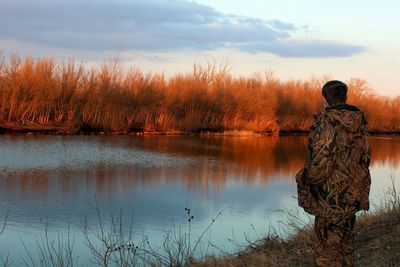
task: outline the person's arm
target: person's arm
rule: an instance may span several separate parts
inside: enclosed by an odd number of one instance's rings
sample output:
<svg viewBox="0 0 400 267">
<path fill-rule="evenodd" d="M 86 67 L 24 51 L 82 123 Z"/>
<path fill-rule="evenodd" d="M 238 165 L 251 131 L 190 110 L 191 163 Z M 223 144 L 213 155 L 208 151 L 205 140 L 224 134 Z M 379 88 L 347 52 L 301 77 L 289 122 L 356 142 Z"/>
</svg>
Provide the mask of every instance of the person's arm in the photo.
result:
<svg viewBox="0 0 400 267">
<path fill-rule="evenodd" d="M 335 142 L 335 130 L 333 126 L 325 120 L 327 118 L 322 117 L 316 124 L 310 136 L 308 147 L 307 157 L 305 167 L 307 169 L 307 173 L 306 177 L 308 183 L 316 185 L 324 184 L 332 172 L 334 164 L 334 160 L 333 158 L 336 147 Z"/>
</svg>

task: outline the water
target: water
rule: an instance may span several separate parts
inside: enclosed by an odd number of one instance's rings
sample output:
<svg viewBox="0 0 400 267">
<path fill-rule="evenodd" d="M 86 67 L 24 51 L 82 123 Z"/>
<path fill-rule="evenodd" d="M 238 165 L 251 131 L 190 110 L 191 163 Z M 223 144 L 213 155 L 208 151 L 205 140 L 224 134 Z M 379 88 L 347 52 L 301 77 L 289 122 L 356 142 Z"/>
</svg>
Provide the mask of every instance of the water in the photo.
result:
<svg viewBox="0 0 400 267">
<path fill-rule="evenodd" d="M 97 229 L 99 224 L 96 210 L 93 205 L 97 206 L 105 225 L 111 224 L 111 214 L 123 214 L 124 230 L 128 231 L 132 214 L 134 240 L 141 240 L 144 236 L 158 249 L 167 231 L 179 227 L 185 232 L 189 231 L 188 215 L 184 209 L 189 207 L 194 218 L 190 223 L 192 238 L 196 239 L 220 211 L 221 213 L 202 241 L 203 252 L 216 253 L 223 251 L 231 252 L 240 248 L 236 244 L 246 244 L 246 239 L 255 240 L 273 228 L 283 235 L 289 232 L 281 221 L 286 218 L 280 210 L 288 210 L 298 214 L 304 222 L 308 220 L 303 211 L 296 207 L 294 175 L 302 167 L 307 143 L 306 137 L 203 137 L 157 136 L 131 137 L 126 136 L 0 136 L 0 221 L 9 213 L 5 231 L 0 237 L 0 256 L 5 258 L 8 254 L 14 265 L 30 259 L 27 252 L 37 256 L 37 242 L 43 240 L 46 231 L 50 240 L 56 241 L 61 235 L 65 242 L 68 236 L 74 243 L 74 261 L 80 265 L 89 265 L 90 254 L 82 233 L 84 222 Z M 373 154 L 371 169 L 372 180 L 371 201 L 373 208 L 378 207 L 391 183 L 400 186 L 400 138 L 381 138 L 371 138 Z"/>
</svg>

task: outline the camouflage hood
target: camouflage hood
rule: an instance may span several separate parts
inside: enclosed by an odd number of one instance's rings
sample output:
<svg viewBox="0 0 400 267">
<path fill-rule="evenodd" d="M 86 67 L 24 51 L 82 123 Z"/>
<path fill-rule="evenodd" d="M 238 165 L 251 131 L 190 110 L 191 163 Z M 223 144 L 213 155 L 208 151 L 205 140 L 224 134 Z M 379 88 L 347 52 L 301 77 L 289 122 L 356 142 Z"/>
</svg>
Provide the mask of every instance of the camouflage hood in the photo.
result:
<svg viewBox="0 0 400 267">
<path fill-rule="evenodd" d="M 335 121 L 340 124 L 350 133 L 356 133 L 360 131 L 362 126 L 366 124 L 366 121 L 363 114 L 357 107 L 345 104 L 339 104 L 341 105 L 330 106 L 326 108 L 324 115 L 328 116 L 330 119 Z"/>
</svg>

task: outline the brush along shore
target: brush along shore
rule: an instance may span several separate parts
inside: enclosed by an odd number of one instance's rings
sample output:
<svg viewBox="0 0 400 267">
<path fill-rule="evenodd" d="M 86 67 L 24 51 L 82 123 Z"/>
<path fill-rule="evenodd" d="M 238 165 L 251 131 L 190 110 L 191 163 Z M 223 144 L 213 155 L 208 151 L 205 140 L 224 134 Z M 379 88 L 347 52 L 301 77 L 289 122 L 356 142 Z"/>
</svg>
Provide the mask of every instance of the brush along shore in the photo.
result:
<svg viewBox="0 0 400 267">
<path fill-rule="evenodd" d="M 306 135 L 310 132 L 307 130 L 298 130 L 284 131 L 286 130 L 262 131 L 235 130 L 223 129 L 199 129 L 191 131 L 174 130 L 162 131 L 138 129 L 132 129 L 121 131 L 108 131 L 100 128 L 96 128 L 86 125 L 45 125 L 37 123 L 29 123 L 21 125 L 15 125 L 7 123 L 0 123 L 0 134 L 9 134 L 46 135 L 134 135 L 138 136 L 147 135 L 173 135 L 178 136 L 191 135 L 214 136 L 277 136 L 300 135 Z M 400 135 L 400 131 L 370 131 L 371 135 L 376 136 L 385 135 L 396 136 Z"/>
<path fill-rule="evenodd" d="M 7 61 L 0 51 L 0 131 L 13 130 L 17 132 L 39 132 L 72 134 L 76 132 L 102 132 L 107 133 L 180 131 L 185 132 L 239 130 L 267 133 L 307 131 L 314 121 L 314 114 L 322 111 L 321 90 L 322 86 L 326 81 L 326 77 L 303 80 L 281 80 L 272 71 L 258 72 L 248 76 L 233 75 L 227 63 L 215 64 L 194 64 L 192 70 L 167 76 L 163 73 L 147 73 L 135 68 L 124 70 L 118 61 L 106 61 L 94 68 L 73 60 L 61 62 L 49 57 L 35 59 L 31 57 L 22 58 L 12 54 Z M 366 80 L 352 77 L 347 83 L 349 88 L 348 103 L 355 105 L 363 111 L 367 119 L 369 129 L 373 131 L 392 132 L 400 132 L 400 97 L 379 96 L 375 93 Z"/>
</svg>

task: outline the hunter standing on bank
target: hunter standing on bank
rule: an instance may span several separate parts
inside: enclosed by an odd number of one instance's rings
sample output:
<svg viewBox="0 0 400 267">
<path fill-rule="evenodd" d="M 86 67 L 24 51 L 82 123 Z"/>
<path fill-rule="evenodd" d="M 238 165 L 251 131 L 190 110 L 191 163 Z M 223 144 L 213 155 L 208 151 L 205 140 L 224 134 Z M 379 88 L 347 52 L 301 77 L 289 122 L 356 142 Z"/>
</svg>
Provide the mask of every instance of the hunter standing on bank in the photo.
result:
<svg viewBox="0 0 400 267">
<path fill-rule="evenodd" d="M 330 81 L 323 86 L 322 93 L 328 105 L 323 112 L 317 115 L 309 137 L 307 156 L 304 168 L 296 176 L 298 195 L 298 203 L 307 212 L 315 216 L 315 238 L 314 242 L 316 266 L 353 266 L 353 230 L 357 211 L 369 209 L 370 174 L 368 169 L 371 155 L 366 126 L 366 121 L 363 114 L 357 107 L 346 104 L 347 96 L 347 85 L 339 81 Z"/>
</svg>

